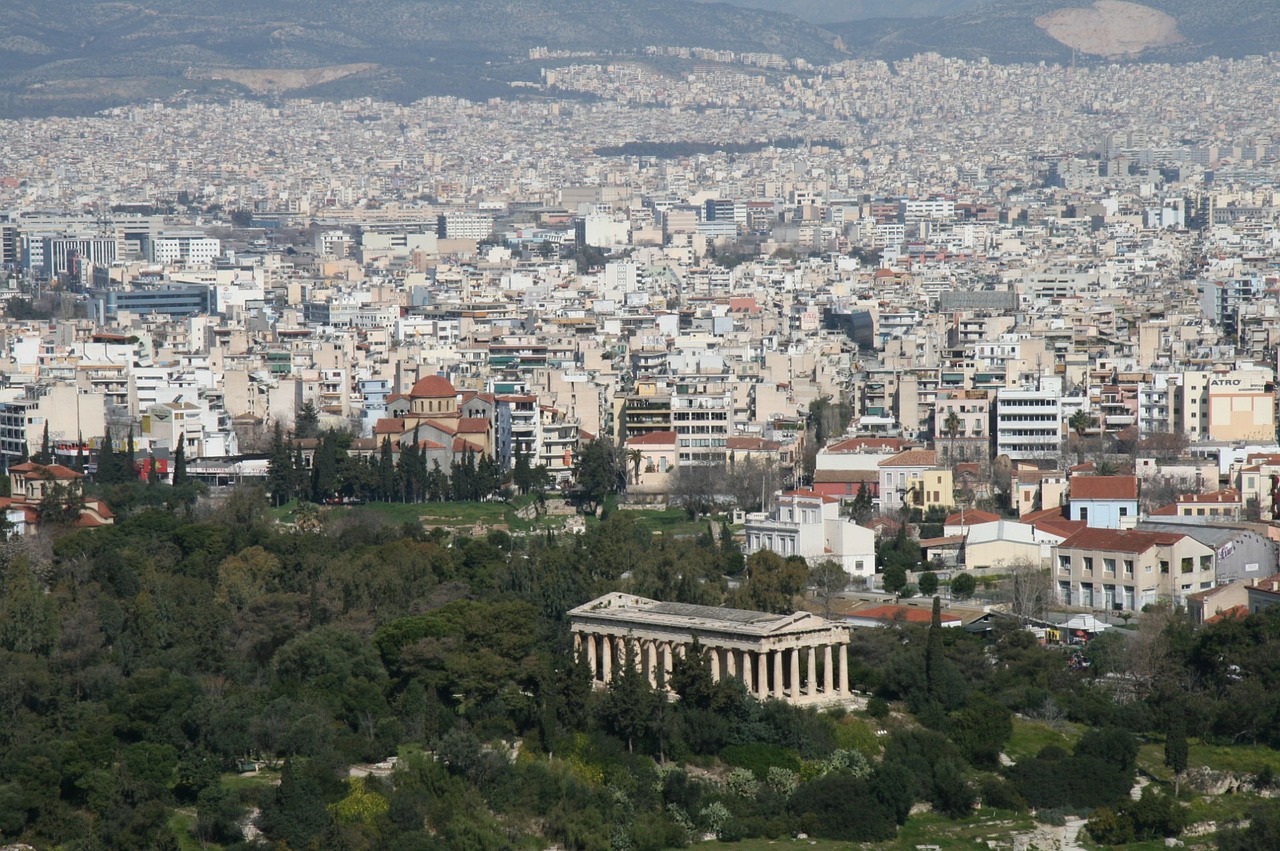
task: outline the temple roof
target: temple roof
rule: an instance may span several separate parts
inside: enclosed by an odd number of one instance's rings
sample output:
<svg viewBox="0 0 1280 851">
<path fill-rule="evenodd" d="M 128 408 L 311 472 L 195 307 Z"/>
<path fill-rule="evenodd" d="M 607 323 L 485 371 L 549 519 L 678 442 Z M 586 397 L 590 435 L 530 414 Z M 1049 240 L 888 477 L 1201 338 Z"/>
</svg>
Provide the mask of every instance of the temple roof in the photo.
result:
<svg viewBox="0 0 1280 851">
<path fill-rule="evenodd" d="M 573 618 L 614 621 L 639 627 L 661 627 L 693 632 L 722 632 L 757 638 L 826 629 L 844 629 L 843 625 L 827 620 L 806 611 L 786 615 L 747 610 L 657 601 L 633 595 L 614 592 L 600 597 L 571 610 L 568 614 Z"/>
</svg>

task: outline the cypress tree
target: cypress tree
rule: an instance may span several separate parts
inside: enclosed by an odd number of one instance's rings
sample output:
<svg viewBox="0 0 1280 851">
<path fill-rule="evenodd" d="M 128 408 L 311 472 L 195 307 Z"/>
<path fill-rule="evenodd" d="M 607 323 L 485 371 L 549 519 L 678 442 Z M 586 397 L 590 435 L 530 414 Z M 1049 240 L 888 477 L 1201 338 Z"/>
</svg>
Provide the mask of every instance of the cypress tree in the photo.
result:
<svg viewBox="0 0 1280 851">
<path fill-rule="evenodd" d="M 268 475 L 268 487 L 273 505 L 278 507 L 289 501 L 293 495 L 294 470 L 280 423 L 277 421 L 273 427 L 272 440 L 269 454 Z"/>
<path fill-rule="evenodd" d="M 377 473 L 378 493 L 379 498 L 384 501 L 389 501 L 395 496 L 395 468 L 393 452 L 389 436 L 384 436 L 380 449 L 380 453 L 376 469 Z"/>
<path fill-rule="evenodd" d="M 132 480 L 137 477 L 137 471 L 135 453 L 135 446 L 133 429 L 131 424 L 128 436 L 126 452 L 124 457 L 123 468 L 121 472 L 121 481 L 127 481 Z"/>
<path fill-rule="evenodd" d="M 52 457 L 50 444 L 49 425 L 46 417 L 43 430 L 41 448 L 36 463 L 43 465 L 49 465 L 52 461 Z"/>
<path fill-rule="evenodd" d="M 99 450 L 95 478 L 99 484 L 116 484 L 119 480 L 118 475 L 119 459 L 114 451 L 109 428 L 103 438 L 102 444 Z"/>
<path fill-rule="evenodd" d="M 177 448 L 173 455 L 173 486 L 178 487 L 187 484 L 187 473 L 184 443 L 180 440 Z"/>
</svg>

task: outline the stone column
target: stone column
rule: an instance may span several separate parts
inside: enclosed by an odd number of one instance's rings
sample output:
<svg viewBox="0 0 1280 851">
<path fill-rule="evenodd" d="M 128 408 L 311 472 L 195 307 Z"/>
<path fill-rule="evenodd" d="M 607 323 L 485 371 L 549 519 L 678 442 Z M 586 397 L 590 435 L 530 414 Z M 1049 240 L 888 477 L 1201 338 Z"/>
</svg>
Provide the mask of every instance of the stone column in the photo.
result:
<svg viewBox="0 0 1280 851">
<path fill-rule="evenodd" d="M 756 692 L 758 698 L 762 700 L 768 697 L 769 693 L 769 685 L 768 681 L 769 675 L 769 655 L 768 651 L 757 651 L 756 659 L 757 663 Z"/>
<path fill-rule="evenodd" d="M 706 651 L 708 655 L 710 670 L 713 682 L 719 682 L 721 675 L 721 667 L 720 652 L 718 648 L 710 647 Z"/>
<path fill-rule="evenodd" d="M 722 657 L 724 661 L 724 676 L 727 678 L 734 678 L 737 673 L 737 651 L 731 648 L 726 648 L 722 650 Z"/>
<path fill-rule="evenodd" d="M 842 695 L 848 696 L 850 692 L 848 670 L 847 644 L 836 645 L 839 656 L 839 690 Z"/>
<path fill-rule="evenodd" d="M 791 703 L 800 703 L 800 648 L 791 648 Z"/>
<path fill-rule="evenodd" d="M 773 657 L 773 673 L 774 677 L 773 692 L 773 696 L 778 699 L 783 699 L 784 695 L 783 657 L 783 650 L 779 649 L 775 649 L 770 653 Z"/>
<path fill-rule="evenodd" d="M 808 649 L 807 663 L 808 667 L 807 678 L 807 686 L 806 693 L 811 698 L 816 698 L 818 689 L 818 679 L 816 647 L 811 644 Z"/>
<path fill-rule="evenodd" d="M 741 676 L 745 691 L 749 694 L 753 692 L 753 663 L 751 651 L 742 650 Z"/>
<path fill-rule="evenodd" d="M 615 650 L 612 636 L 606 635 L 602 636 L 603 661 L 602 670 L 602 682 L 606 684 L 610 683 L 612 678 L 612 666 Z"/>
<path fill-rule="evenodd" d="M 667 690 L 671 688 L 670 684 L 673 662 L 673 658 L 675 651 L 675 645 L 671 642 L 666 642 L 662 655 L 664 676 L 663 683 Z"/>
<path fill-rule="evenodd" d="M 833 692 L 833 684 L 834 678 L 832 645 L 826 643 L 823 650 L 824 654 L 823 659 L 823 690 L 826 695 L 831 695 Z"/>
<path fill-rule="evenodd" d="M 593 682 L 598 680 L 598 670 L 597 635 L 588 633 L 586 636 L 587 642 L 587 658 L 590 669 Z"/>
</svg>

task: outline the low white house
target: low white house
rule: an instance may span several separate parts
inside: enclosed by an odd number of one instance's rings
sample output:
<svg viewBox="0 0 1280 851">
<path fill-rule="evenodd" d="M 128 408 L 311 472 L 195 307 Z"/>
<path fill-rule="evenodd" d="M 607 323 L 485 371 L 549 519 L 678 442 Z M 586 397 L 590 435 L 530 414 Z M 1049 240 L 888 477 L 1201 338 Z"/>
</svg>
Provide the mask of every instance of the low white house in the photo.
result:
<svg viewBox="0 0 1280 851">
<path fill-rule="evenodd" d="M 860 526 L 839 514 L 840 500 L 809 490 L 794 490 L 776 493 L 772 512 L 747 514 L 745 523 L 746 551 L 748 555 L 763 550 L 769 550 L 785 557 L 793 555 L 801 556 L 812 565 L 825 560 L 834 560 L 852 577 L 865 579 L 870 582 L 875 573 L 875 536 L 871 530 Z"/>
</svg>

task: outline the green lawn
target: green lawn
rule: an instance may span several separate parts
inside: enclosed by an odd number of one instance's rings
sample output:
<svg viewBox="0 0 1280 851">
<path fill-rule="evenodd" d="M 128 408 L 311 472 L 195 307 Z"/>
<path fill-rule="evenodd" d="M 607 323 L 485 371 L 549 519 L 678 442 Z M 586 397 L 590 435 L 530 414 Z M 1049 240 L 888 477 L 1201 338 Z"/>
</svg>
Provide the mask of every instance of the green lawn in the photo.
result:
<svg viewBox="0 0 1280 851">
<path fill-rule="evenodd" d="M 1056 745 L 1070 752 L 1083 731 L 1078 725 L 1063 723 L 1055 727 L 1044 723 L 1021 718 L 1014 718 L 1012 735 L 1004 751 L 1015 761 L 1034 757 L 1043 748 L 1050 745 Z"/>
<path fill-rule="evenodd" d="M 995 839 L 1009 843 L 1013 834 L 1031 831 L 1035 827 L 1030 817 L 992 810 L 981 810 L 967 819 L 956 821 L 932 814 L 913 815 L 900 830 L 896 839 L 880 843 L 854 843 L 812 839 L 803 840 L 789 839 L 753 839 L 732 843 L 697 843 L 691 847 L 704 848 L 708 851 L 782 851 L 788 849 L 811 849 L 815 851 L 859 851 L 863 849 L 879 851 L 897 851 L 901 849 L 913 849 L 920 845 L 936 845 L 943 851 L 971 851 L 976 848 L 986 848 L 985 839 Z"/>
<path fill-rule="evenodd" d="M 180 851 L 198 851 L 203 847 L 194 834 L 197 821 L 197 817 L 193 809 L 176 809 L 169 818 L 168 827 L 173 833 Z"/>
<path fill-rule="evenodd" d="M 1190 767 L 1207 767 L 1216 771 L 1244 774 L 1255 774 L 1268 764 L 1276 772 L 1280 772 L 1280 751 L 1259 745 L 1208 745 L 1193 739 L 1189 743 L 1188 763 Z M 1151 742 L 1141 746 L 1138 761 L 1139 766 L 1150 775 L 1162 781 L 1171 781 L 1173 775 L 1163 763 L 1164 755 L 1164 742 Z"/>
<path fill-rule="evenodd" d="M 669 508 L 664 510 L 639 510 L 625 509 L 625 514 L 633 519 L 638 527 L 652 533 L 667 536 L 695 536 L 707 532 L 711 524 L 719 527 L 724 518 L 720 516 L 703 517 L 695 521 L 689 521 L 686 513 L 680 508 Z"/>
</svg>

